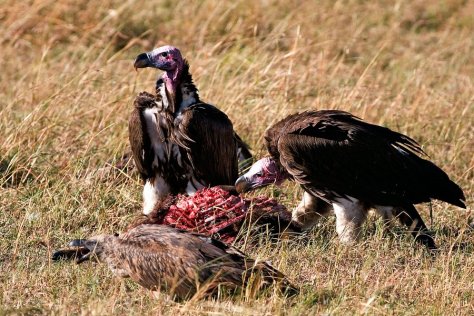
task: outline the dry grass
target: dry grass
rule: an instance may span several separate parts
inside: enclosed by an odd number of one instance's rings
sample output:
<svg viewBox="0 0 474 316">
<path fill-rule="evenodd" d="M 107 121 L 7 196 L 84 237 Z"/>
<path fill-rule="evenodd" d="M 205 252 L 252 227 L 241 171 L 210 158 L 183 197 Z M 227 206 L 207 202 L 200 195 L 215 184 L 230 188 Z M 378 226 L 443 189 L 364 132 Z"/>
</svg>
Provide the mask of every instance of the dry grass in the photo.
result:
<svg viewBox="0 0 474 316">
<path fill-rule="evenodd" d="M 378 221 L 368 221 L 363 242 L 352 248 L 340 247 L 335 237 L 333 218 L 313 230 L 310 240 L 275 245 L 262 241 L 261 247 L 248 249 L 252 256 L 271 260 L 303 289 L 298 297 L 288 300 L 272 296 L 251 300 L 236 298 L 232 300 L 176 303 L 164 298 L 152 299 L 146 291 L 129 282 L 116 280 L 104 267 L 92 265 L 53 264 L 49 259 L 52 250 L 72 238 L 99 232 L 121 231 L 141 206 L 141 185 L 137 178 L 122 174 L 105 182 L 97 178 L 96 172 L 105 162 L 127 150 L 127 116 L 134 97 L 139 91 L 153 89 L 156 72 L 150 70 L 134 73 L 131 60 L 140 52 L 168 43 L 180 47 L 188 59 L 203 99 L 217 105 L 231 117 L 237 130 L 252 146 L 257 156 L 264 154 L 261 135 L 267 126 L 288 114 L 299 110 L 332 108 L 347 110 L 371 122 L 387 126 L 420 140 L 430 157 L 464 188 L 469 206 L 473 204 L 474 180 L 474 2 L 462 0 L 426 1 L 247 1 L 222 2 L 217 0 L 190 1 L 120 1 L 48 0 L 24 1 L 2 0 L 0 14 L 0 127 L 2 131 L 0 155 L 0 314 L 250 314 L 451 314 L 474 314 L 474 232 L 467 227 L 469 213 L 435 201 L 433 227 L 441 253 L 432 260 L 399 229 L 384 237 Z M 264 192 L 278 197 L 289 207 L 295 206 L 301 193 L 292 183 L 280 188 L 268 188 Z M 428 206 L 418 207 L 428 221 Z"/>
</svg>

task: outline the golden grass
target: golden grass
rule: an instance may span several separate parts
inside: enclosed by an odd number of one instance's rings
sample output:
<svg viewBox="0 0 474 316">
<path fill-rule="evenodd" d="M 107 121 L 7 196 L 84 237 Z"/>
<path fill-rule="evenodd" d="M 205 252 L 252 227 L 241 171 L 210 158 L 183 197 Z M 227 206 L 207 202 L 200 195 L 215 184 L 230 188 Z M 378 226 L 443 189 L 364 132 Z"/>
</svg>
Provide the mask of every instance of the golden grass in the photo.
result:
<svg viewBox="0 0 474 316">
<path fill-rule="evenodd" d="M 175 303 L 164 297 L 153 299 L 146 291 L 127 281 L 119 281 L 103 266 L 50 262 L 51 251 L 70 239 L 95 233 L 121 231 L 141 207 L 141 182 L 123 173 L 104 181 L 97 176 L 98 169 L 127 150 L 127 120 L 133 98 L 140 90 L 152 91 L 157 73 L 149 69 L 135 74 L 131 63 L 137 54 L 163 44 L 177 45 L 188 59 L 203 99 L 220 107 L 231 117 L 238 132 L 252 147 L 257 156 L 263 155 L 262 134 L 266 127 L 289 113 L 309 109 L 341 109 L 407 134 L 419 141 L 431 158 L 465 189 L 468 205 L 473 204 L 474 174 L 474 2 L 461 0 L 428 1 L 228 1 L 116 1 L 54 0 L 21 1 L 5 0 L 0 4 L 0 127 L 2 131 L 0 154 L 0 314 L 249 314 L 463 314 L 474 314 L 474 232 L 467 226 L 469 212 L 435 201 L 433 227 L 441 253 L 433 260 L 400 229 L 384 237 L 378 221 L 368 221 L 363 241 L 351 249 L 337 245 L 332 218 L 313 230 L 309 240 L 275 245 L 262 241 L 262 246 L 247 249 L 253 257 L 269 259 L 303 289 L 301 295 L 288 300 L 272 296 L 251 300 L 239 297 L 232 300 Z M 269 188 L 260 193 L 271 194 L 290 207 L 295 206 L 301 193 L 291 182 L 280 188 Z M 427 205 L 417 207 L 429 223 Z"/>
</svg>

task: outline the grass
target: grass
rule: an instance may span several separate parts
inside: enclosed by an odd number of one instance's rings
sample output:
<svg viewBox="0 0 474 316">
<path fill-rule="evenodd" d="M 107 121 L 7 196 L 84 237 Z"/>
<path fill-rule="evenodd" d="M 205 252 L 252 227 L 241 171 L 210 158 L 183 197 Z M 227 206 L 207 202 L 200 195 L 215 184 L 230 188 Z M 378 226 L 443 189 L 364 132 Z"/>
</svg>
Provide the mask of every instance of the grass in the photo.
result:
<svg viewBox="0 0 474 316">
<path fill-rule="evenodd" d="M 148 292 L 132 283 L 114 278 L 104 266 L 50 262 L 51 252 L 73 238 L 123 230 L 141 207 L 141 183 L 136 176 L 120 174 L 104 179 L 97 171 L 128 149 L 127 120 L 135 94 L 144 90 L 152 91 L 157 73 L 149 69 L 135 73 L 131 63 L 137 54 L 167 43 L 177 46 L 188 59 L 203 100 L 217 105 L 230 116 L 237 131 L 252 147 L 257 157 L 264 155 L 262 135 L 265 128 L 290 113 L 310 109 L 343 109 L 367 120 L 407 134 L 419 141 L 431 158 L 465 190 L 468 206 L 473 204 L 474 180 L 474 6 L 472 1 L 272 1 L 125 1 L 107 0 L 99 2 L 58 0 L 17 1 L 5 0 L 0 5 L 0 51 L 0 131 L 0 314 L 249 314 L 436 314 L 473 314 L 474 232 L 468 225 L 471 207 L 467 212 L 437 201 L 433 202 L 433 226 L 440 252 L 433 260 L 399 228 L 385 235 L 378 220 L 368 220 L 362 242 L 351 248 L 338 245 L 333 218 L 324 221 L 312 231 L 308 240 L 272 244 L 263 240 L 260 246 L 246 249 L 254 257 L 269 259 L 303 289 L 299 296 L 286 300 L 272 295 L 252 300 L 239 297 L 230 300 L 175 303 L 164 297 L 153 299 Z M 290 182 L 280 188 L 269 188 L 257 193 L 276 196 L 290 208 L 296 205 L 302 192 Z M 429 222 L 428 205 L 418 206 L 423 217 Z"/>
</svg>

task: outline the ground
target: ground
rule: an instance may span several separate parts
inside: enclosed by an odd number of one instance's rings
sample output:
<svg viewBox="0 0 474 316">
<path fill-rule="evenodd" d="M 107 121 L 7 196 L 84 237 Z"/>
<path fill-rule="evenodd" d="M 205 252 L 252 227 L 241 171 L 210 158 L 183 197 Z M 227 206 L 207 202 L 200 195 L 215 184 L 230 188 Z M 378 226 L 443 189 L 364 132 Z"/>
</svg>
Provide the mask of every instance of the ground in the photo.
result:
<svg viewBox="0 0 474 316">
<path fill-rule="evenodd" d="M 474 195 L 474 2 L 461 0 L 427 1 L 228 1 L 88 1 L 52 0 L 22 1 L 4 0 L 0 5 L 0 129 L 3 135 L 0 139 L 0 314 L 238 314 L 259 315 L 278 314 L 474 314 L 474 231 L 469 225 Z M 257 158 L 264 155 L 262 135 L 267 126 L 291 113 L 311 109 L 339 109 L 349 111 L 372 123 L 383 125 L 409 135 L 421 143 L 431 159 L 465 190 L 468 207 L 467 211 L 436 201 L 432 204 L 433 218 L 431 223 L 428 204 L 417 207 L 434 232 L 440 249 L 436 257 L 429 256 L 400 226 L 385 234 L 379 219 L 372 217 L 365 226 L 363 240 L 352 248 L 338 244 L 333 217 L 323 221 L 304 239 L 274 244 L 262 237 L 260 247 L 242 245 L 251 256 L 269 260 L 302 289 L 300 295 L 288 300 L 272 294 L 255 299 L 241 297 L 176 303 L 163 296 L 155 298 L 135 284 L 115 278 L 105 267 L 91 264 L 52 263 L 51 252 L 71 239 L 101 232 L 121 232 L 141 209 L 141 182 L 137 176 L 119 172 L 105 177 L 99 170 L 128 150 L 127 121 L 134 97 L 142 90 L 153 91 L 157 70 L 133 71 L 134 56 L 166 43 L 179 47 L 188 61 L 203 100 L 216 105 L 230 116 L 238 133 L 250 144 Z M 266 188 L 256 193 L 273 196 L 290 208 L 297 205 L 302 191 L 289 182 L 280 188 Z"/>
</svg>

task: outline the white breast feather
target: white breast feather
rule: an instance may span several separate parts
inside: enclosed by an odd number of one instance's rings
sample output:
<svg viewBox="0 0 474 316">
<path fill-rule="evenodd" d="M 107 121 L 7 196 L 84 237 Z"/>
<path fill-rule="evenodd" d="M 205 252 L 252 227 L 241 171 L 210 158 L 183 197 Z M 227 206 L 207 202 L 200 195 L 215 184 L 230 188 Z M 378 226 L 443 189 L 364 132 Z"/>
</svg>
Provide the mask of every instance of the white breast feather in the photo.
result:
<svg viewBox="0 0 474 316">
<path fill-rule="evenodd" d="M 168 109 L 169 105 L 169 102 L 167 98 L 165 85 L 164 83 L 159 86 L 159 94 L 160 94 L 162 98 L 163 106 L 166 109 Z"/>
<path fill-rule="evenodd" d="M 157 115 L 158 111 L 157 108 L 149 108 L 144 111 L 143 114 L 146 122 L 147 132 L 151 141 L 153 150 L 156 156 L 153 162 L 154 166 L 159 162 L 155 159 L 157 158 L 162 161 L 165 159 L 165 145 L 160 139 L 158 131 L 157 119 Z"/>
</svg>

